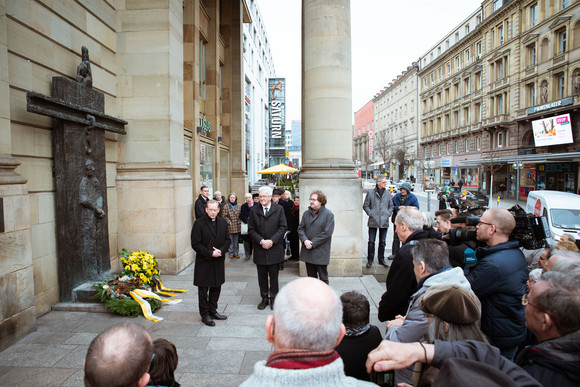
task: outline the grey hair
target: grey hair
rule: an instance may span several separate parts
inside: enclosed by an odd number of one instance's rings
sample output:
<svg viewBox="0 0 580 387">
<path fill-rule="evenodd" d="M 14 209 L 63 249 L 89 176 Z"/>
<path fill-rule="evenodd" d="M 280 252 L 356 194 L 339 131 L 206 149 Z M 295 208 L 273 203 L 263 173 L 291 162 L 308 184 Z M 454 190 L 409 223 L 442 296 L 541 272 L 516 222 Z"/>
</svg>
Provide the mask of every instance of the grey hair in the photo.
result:
<svg viewBox="0 0 580 387">
<path fill-rule="evenodd" d="M 282 288 L 276 297 L 274 311 L 275 328 L 277 339 L 283 348 L 290 349 L 303 349 L 320 352 L 331 350 L 335 347 L 341 330 L 343 310 L 341 300 L 337 294 L 329 287 L 331 295 L 330 299 L 320 294 L 308 294 L 300 288 L 300 283 L 296 280 L 289 283 Z M 319 305 L 312 309 L 312 302 L 305 302 L 305 297 Z"/>
<path fill-rule="evenodd" d="M 398 225 L 405 223 L 410 230 L 415 231 L 423 229 L 423 218 L 421 214 L 415 207 L 411 208 L 404 207 L 400 207 L 397 215 L 395 220 L 395 224 Z"/>
<path fill-rule="evenodd" d="M 580 270 L 580 259 L 577 257 L 573 258 L 565 256 L 560 257 L 551 267 L 551 271 L 566 273 L 569 273 L 575 271 Z M 560 254 L 557 255 L 560 256 Z"/>
<path fill-rule="evenodd" d="M 449 265 L 449 250 L 447 244 L 443 241 L 435 239 L 422 239 L 415 244 L 412 250 L 413 261 L 418 265 L 424 261 L 427 272 L 434 273 Z"/>
<path fill-rule="evenodd" d="M 219 195 L 223 196 L 221 192 L 222 191 L 215 191 L 214 194 L 214 196 L 219 194 Z"/>
<path fill-rule="evenodd" d="M 247 197 L 251 198 L 252 196 L 252 194 L 251 193 L 247 193 L 243 196 L 246 198 L 249 198 Z"/>
<path fill-rule="evenodd" d="M 576 292 L 580 292 L 580 270 L 577 266 L 576 268 L 567 272 L 555 271 L 544 272 L 541 277 L 540 281 L 548 282 L 549 286 L 555 288 L 562 288 L 571 291 Z"/>
<path fill-rule="evenodd" d="M 272 196 L 273 191 L 272 187 L 267 186 L 263 186 L 259 188 L 259 192 L 265 192 L 269 195 L 267 196 Z"/>
<path fill-rule="evenodd" d="M 576 331 L 580 328 L 580 281 L 579 270 L 575 269 L 572 273 L 552 272 L 543 273 L 542 280 L 549 283 L 550 287 L 536 296 L 534 300 L 539 310 L 550 315 L 554 321 L 559 333 L 563 335 Z"/>
<path fill-rule="evenodd" d="M 432 214 L 428 212 L 421 212 L 422 218 L 423 220 L 423 224 L 426 226 L 432 227 L 434 218 Z"/>
<path fill-rule="evenodd" d="M 538 282 L 541 278 L 543 270 L 541 268 L 537 268 L 530 271 L 529 276 L 530 280 L 534 282 Z"/>
<path fill-rule="evenodd" d="M 386 180 L 386 176 L 384 175 L 379 175 L 376 179 L 377 182 L 384 180 Z"/>
<path fill-rule="evenodd" d="M 549 254 L 549 258 L 556 256 L 561 257 L 565 257 L 577 259 L 580 259 L 580 254 L 577 252 L 572 251 L 562 250 L 553 249 L 550 255 Z"/>
</svg>

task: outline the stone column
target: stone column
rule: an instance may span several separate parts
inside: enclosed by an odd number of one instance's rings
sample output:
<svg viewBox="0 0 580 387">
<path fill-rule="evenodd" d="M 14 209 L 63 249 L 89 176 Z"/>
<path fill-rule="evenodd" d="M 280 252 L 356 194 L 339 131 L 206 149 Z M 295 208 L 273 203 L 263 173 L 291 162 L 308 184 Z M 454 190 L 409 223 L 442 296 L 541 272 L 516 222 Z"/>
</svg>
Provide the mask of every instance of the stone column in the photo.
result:
<svg viewBox="0 0 580 387">
<path fill-rule="evenodd" d="M 303 164 L 300 179 L 301 211 L 305 211 L 308 206 L 308 199 L 311 192 L 318 189 L 323 191 L 328 199 L 327 207 L 335 214 L 335 229 L 332 240 L 331 261 L 328 268 L 330 276 L 360 276 L 362 272 L 361 253 L 362 191 L 352 158 L 351 132 L 352 128 L 350 5 L 350 0 L 302 0 L 302 7 L 302 140 Z M 301 265 L 301 275 L 305 275 L 305 267 Z"/>
</svg>

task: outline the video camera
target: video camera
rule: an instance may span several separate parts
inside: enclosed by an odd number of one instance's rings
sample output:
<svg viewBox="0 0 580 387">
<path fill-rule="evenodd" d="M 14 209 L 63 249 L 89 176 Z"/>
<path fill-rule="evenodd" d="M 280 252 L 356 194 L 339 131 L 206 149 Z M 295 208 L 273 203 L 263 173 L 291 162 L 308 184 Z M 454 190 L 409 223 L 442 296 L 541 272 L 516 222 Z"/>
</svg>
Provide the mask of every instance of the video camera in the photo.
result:
<svg viewBox="0 0 580 387">
<path fill-rule="evenodd" d="M 527 212 L 517 204 L 507 210 L 515 217 L 516 225 L 509 239 L 514 240 L 519 242 L 520 246 L 530 250 L 542 248 L 546 246 L 546 238 L 550 238 L 551 234 L 545 217 L 538 217 L 532 214 L 525 213 Z M 451 228 L 448 234 L 444 238 L 449 240 L 450 245 L 457 245 L 469 241 L 477 241 L 477 232 L 475 228 L 479 222 L 481 215 L 474 216 L 470 215 L 460 219 L 465 221 L 466 228 L 460 227 Z"/>
</svg>

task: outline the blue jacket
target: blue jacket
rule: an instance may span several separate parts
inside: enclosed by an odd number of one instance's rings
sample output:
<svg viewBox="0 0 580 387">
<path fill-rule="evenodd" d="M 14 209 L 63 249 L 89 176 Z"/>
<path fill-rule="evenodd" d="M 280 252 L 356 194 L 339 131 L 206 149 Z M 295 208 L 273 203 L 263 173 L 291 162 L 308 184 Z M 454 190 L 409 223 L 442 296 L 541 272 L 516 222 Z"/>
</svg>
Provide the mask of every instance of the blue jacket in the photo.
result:
<svg viewBox="0 0 580 387">
<path fill-rule="evenodd" d="M 519 243 L 515 241 L 508 241 L 492 246 L 476 248 L 477 263 L 471 267 L 466 267 L 466 276 L 471 285 L 473 291 L 481 301 L 482 309 L 481 328 L 492 344 L 500 348 L 509 348 L 519 345 L 525 337 L 526 330 L 525 321 L 525 308 L 522 304 L 522 297 L 526 291 L 526 282 L 528 278 L 528 271 L 526 259 L 518 247 Z"/>
<path fill-rule="evenodd" d="M 404 204 L 401 201 L 401 193 L 399 192 L 392 198 L 393 206 L 392 216 L 391 219 L 394 224 L 395 220 L 395 219 L 397 215 L 399 206 L 413 206 L 419 209 L 419 203 L 417 198 L 413 193 L 409 192 L 405 201 Z"/>
</svg>

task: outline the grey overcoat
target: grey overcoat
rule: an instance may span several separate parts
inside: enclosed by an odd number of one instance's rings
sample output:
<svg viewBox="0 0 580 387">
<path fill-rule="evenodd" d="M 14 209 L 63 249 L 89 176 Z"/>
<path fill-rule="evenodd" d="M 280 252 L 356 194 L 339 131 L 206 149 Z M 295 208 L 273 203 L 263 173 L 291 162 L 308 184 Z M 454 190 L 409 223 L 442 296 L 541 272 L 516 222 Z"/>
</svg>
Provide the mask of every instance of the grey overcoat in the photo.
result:
<svg viewBox="0 0 580 387">
<path fill-rule="evenodd" d="M 381 197 L 376 189 L 369 190 L 364 201 L 363 208 L 368 217 L 367 227 L 378 228 L 389 228 L 389 218 L 391 217 L 393 210 L 393 203 L 391 198 L 390 191 L 386 189 Z"/>
<path fill-rule="evenodd" d="M 319 211 L 318 215 L 315 217 L 310 207 L 303 215 L 298 230 L 298 234 L 302 245 L 300 251 L 300 260 L 309 263 L 319 265 L 329 265 L 331 246 L 331 240 L 334 229 L 334 214 L 323 205 Z M 303 243 L 309 239 L 312 243 L 312 249 L 306 249 Z"/>
</svg>

